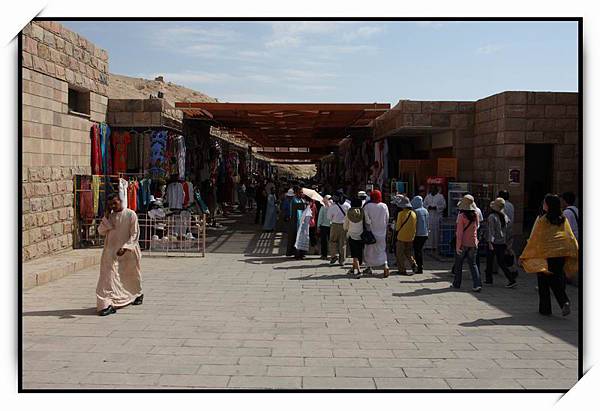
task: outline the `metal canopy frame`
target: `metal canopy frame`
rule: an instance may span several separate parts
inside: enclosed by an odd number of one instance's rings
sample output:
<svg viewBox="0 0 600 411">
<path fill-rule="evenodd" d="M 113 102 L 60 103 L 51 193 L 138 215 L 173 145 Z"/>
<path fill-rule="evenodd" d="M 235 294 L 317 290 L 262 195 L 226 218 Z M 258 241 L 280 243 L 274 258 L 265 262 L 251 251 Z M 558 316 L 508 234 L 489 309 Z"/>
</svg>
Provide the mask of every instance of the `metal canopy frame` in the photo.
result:
<svg viewBox="0 0 600 411">
<path fill-rule="evenodd" d="M 228 133 L 246 141 L 253 147 L 260 147 L 262 154 L 274 160 L 301 160 L 318 161 L 321 157 L 334 151 L 341 140 L 354 133 L 363 134 L 366 128 L 371 128 L 373 120 L 389 110 L 390 104 L 374 103 L 224 103 L 178 102 L 174 105 L 184 113 L 184 119 L 192 119 L 206 121 L 225 129 Z M 307 148 L 307 150 L 288 150 L 297 147 Z M 273 150 L 263 150 L 262 148 L 273 148 Z"/>
</svg>

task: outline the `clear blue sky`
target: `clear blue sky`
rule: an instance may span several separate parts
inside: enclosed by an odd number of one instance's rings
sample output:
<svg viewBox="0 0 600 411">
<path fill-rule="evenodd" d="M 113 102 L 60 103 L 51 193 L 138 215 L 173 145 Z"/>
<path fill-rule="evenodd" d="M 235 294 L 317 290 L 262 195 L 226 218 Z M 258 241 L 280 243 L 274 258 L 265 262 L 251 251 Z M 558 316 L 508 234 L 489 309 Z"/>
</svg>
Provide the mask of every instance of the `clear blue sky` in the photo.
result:
<svg viewBox="0 0 600 411">
<path fill-rule="evenodd" d="M 573 22 L 365 22 L 62 22 L 69 28 L 76 31 L 109 52 L 109 70 L 113 73 L 150 78 L 163 74 L 166 80 L 198 90 L 222 101 L 243 102 L 388 102 L 393 104 L 400 99 L 445 100 L 475 100 L 504 90 L 577 91 L 577 24 Z"/>
</svg>

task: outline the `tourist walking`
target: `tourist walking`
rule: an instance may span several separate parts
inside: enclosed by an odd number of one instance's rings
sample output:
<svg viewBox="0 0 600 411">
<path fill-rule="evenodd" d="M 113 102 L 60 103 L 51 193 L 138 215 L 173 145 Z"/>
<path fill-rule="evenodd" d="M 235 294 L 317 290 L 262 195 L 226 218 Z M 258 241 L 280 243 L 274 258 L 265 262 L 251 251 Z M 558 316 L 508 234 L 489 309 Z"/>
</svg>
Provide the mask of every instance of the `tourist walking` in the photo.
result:
<svg viewBox="0 0 600 411">
<path fill-rule="evenodd" d="M 396 239 L 396 258 L 399 275 L 413 275 L 417 268 L 416 262 L 413 256 L 413 243 L 416 232 L 417 217 L 415 212 L 413 211 L 411 202 L 406 196 L 401 195 L 397 201 L 400 211 L 397 218 L 395 230 L 397 234 Z M 411 266 L 412 270 L 410 273 L 406 271 L 405 263 L 407 260 Z"/>
<path fill-rule="evenodd" d="M 363 271 L 364 275 L 372 275 L 372 267 L 384 266 L 383 273 L 384 277 L 389 277 L 389 269 L 387 256 L 386 243 L 387 228 L 389 221 L 389 211 L 387 205 L 382 202 L 382 193 L 378 190 L 372 190 L 369 202 L 364 205 L 363 209 L 365 213 L 365 218 L 368 222 L 367 229 L 371 231 L 376 240 L 375 244 L 366 244 L 364 251 L 364 261 L 367 268 Z"/>
<path fill-rule="evenodd" d="M 479 223 L 479 219 L 473 197 L 470 195 L 465 195 L 458 204 L 459 214 L 457 219 L 456 234 L 456 253 L 454 269 L 454 280 L 451 287 L 460 289 L 462 281 L 462 271 L 464 260 L 466 259 L 471 273 L 473 286 L 473 291 L 478 292 L 482 290 L 480 273 L 476 263 L 476 254 L 478 245 L 477 230 Z"/>
<path fill-rule="evenodd" d="M 299 218 L 298 222 L 298 226 L 295 245 L 295 259 L 300 259 L 304 258 L 309 250 L 310 246 L 310 225 L 313 218 L 313 210 L 309 203 L 307 204 L 302 211 Z"/>
<path fill-rule="evenodd" d="M 506 288 L 513 288 L 517 285 L 516 278 L 519 272 L 510 268 L 513 262 L 506 262 L 510 255 L 506 253 L 507 248 L 507 244 L 512 223 L 504 212 L 505 202 L 503 198 L 499 197 L 490 203 L 490 213 L 487 219 L 487 243 L 488 247 L 485 280 L 486 284 L 493 284 L 492 268 L 495 257 L 499 266 L 508 280 Z"/>
<path fill-rule="evenodd" d="M 578 241 L 580 241 L 579 232 L 580 221 L 578 208 L 575 205 L 576 195 L 572 192 L 566 192 L 561 195 L 561 205 L 563 209 L 563 214 L 568 221 L 573 233 Z"/>
<path fill-rule="evenodd" d="M 319 235 L 320 243 L 320 251 L 321 259 L 326 260 L 328 259 L 328 246 L 330 234 L 330 221 L 327 215 L 327 210 L 331 205 L 331 196 L 326 194 L 323 198 L 323 205 L 320 209 L 318 214 L 317 225 L 317 234 Z"/>
<path fill-rule="evenodd" d="M 361 277 L 360 266 L 363 261 L 364 244 L 361 236 L 363 232 L 364 226 L 371 223 L 362 209 L 362 200 L 358 198 L 351 199 L 351 207 L 346 214 L 343 225 L 344 230 L 347 234 L 348 247 L 350 251 L 350 255 L 352 259 L 352 265 L 347 274 L 359 278 Z"/>
<path fill-rule="evenodd" d="M 417 265 L 416 274 L 423 274 L 423 248 L 429 236 L 429 226 L 428 222 L 429 216 L 428 210 L 423 205 L 423 199 L 420 195 L 416 195 L 411 202 L 417 219 L 415 237 L 413 243 L 413 247 L 415 259 Z"/>
<path fill-rule="evenodd" d="M 115 313 L 117 308 L 130 304 L 137 305 L 142 304 L 143 300 L 141 281 L 141 251 L 138 243 L 139 235 L 139 228 L 137 214 L 133 211 L 124 207 L 117 193 L 110 193 L 108 197 L 108 204 L 103 218 L 98 228 L 99 234 L 105 237 L 100 266 L 100 273 L 96 290 L 97 311 L 100 316 L 104 316 Z"/>
<path fill-rule="evenodd" d="M 284 222 L 288 223 L 291 217 L 291 203 L 294 196 L 294 192 L 292 188 L 290 188 L 285 194 L 285 195 L 282 201 L 281 206 L 282 215 Z"/>
<path fill-rule="evenodd" d="M 520 261 L 525 271 L 529 273 L 536 273 L 538 281 L 539 311 L 542 315 L 552 315 L 550 291 L 551 289 L 562 311 L 563 316 L 570 314 L 570 302 L 565 289 L 565 275 L 573 276 L 578 270 L 578 243 L 568 221 L 561 210 L 560 197 L 548 193 L 543 200 L 543 215 L 536 219 L 529 239 L 520 257 Z"/>
<path fill-rule="evenodd" d="M 308 199 L 308 205 L 311 209 L 311 217 L 309 227 L 309 233 L 310 245 L 309 254 L 313 254 L 317 245 L 317 224 L 318 212 L 316 202 L 312 199 Z"/>
<path fill-rule="evenodd" d="M 294 186 L 293 189 L 294 196 L 290 203 L 290 219 L 288 223 L 288 241 L 287 245 L 286 256 L 296 256 L 296 250 L 295 246 L 297 233 L 300 223 L 302 213 L 306 207 L 306 205 L 302 198 L 302 190 L 299 186 Z"/>
<path fill-rule="evenodd" d="M 432 249 L 437 249 L 439 242 L 439 227 L 441 218 L 446 207 L 446 201 L 442 193 L 439 192 L 439 187 L 434 185 L 424 199 L 424 207 L 429 211 L 429 226 L 430 234 L 425 248 Z"/>
<path fill-rule="evenodd" d="M 255 224 L 264 224 L 265 216 L 267 201 L 267 194 L 266 190 L 264 186 L 259 186 L 257 190 L 256 197 L 256 201 L 257 205 L 255 217 Z"/>
<path fill-rule="evenodd" d="M 267 205 L 266 210 L 265 221 L 263 225 L 263 230 L 269 232 L 274 231 L 277 220 L 277 211 L 276 202 L 275 189 L 273 188 L 271 192 L 267 198 Z"/>
<path fill-rule="evenodd" d="M 337 261 L 340 266 L 344 266 L 345 255 L 346 234 L 343 227 L 345 217 L 351 205 L 347 203 L 342 190 L 338 190 L 333 197 L 333 203 L 327 210 L 327 216 L 330 221 L 330 237 L 329 248 L 331 255 L 330 264 L 333 265 Z"/>
</svg>

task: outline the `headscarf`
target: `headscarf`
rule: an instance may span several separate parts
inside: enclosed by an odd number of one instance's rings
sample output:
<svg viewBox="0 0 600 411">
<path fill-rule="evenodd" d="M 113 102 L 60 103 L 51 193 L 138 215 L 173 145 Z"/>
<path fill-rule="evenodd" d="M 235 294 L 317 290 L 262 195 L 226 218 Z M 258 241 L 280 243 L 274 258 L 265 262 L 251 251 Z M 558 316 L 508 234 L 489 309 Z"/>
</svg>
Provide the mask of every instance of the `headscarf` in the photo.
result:
<svg viewBox="0 0 600 411">
<path fill-rule="evenodd" d="M 382 195 L 381 191 L 377 190 L 373 190 L 371 191 L 370 200 L 371 202 L 376 204 L 381 202 L 382 200 Z"/>
<path fill-rule="evenodd" d="M 411 203 L 412 203 L 414 209 L 417 209 L 423 207 L 423 198 L 419 195 L 418 195 L 413 198 Z"/>
</svg>

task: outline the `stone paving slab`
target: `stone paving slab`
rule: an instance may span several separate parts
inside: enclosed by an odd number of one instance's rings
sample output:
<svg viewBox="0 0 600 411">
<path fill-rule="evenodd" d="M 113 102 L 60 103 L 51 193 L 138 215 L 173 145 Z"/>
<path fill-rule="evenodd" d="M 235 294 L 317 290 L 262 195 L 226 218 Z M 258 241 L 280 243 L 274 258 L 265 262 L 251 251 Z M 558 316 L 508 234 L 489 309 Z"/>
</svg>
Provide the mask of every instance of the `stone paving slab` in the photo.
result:
<svg viewBox="0 0 600 411">
<path fill-rule="evenodd" d="M 23 385 L 25 389 L 97 388 L 289 389 L 535 389 L 542 388 L 569 389 L 577 380 L 577 289 L 570 286 L 566 289 L 572 301 L 572 315 L 564 318 L 553 300 L 555 316 L 539 317 L 535 277 L 521 274 L 517 289 L 505 289 L 500 275 L 494 285 L 472 294 L 467 273 L 462 290 L 449 289 L 448 264 L 427 258 L 425 274 L 406 276 L 348 278 L 339 266 L 332 267 L 312 256 L 300 262 L 281 256 L 280 233 L 262 233 L 239 217 L 223 221 L 226 227 L 210 232 L 207 258 L 143 258 L 142 263 L 145 299 L 143 305 L 121 308 L 116 315 L 97 317 L 94 305 L 98 267 L 84 269 L 23 292 Z"/>
</svg>

